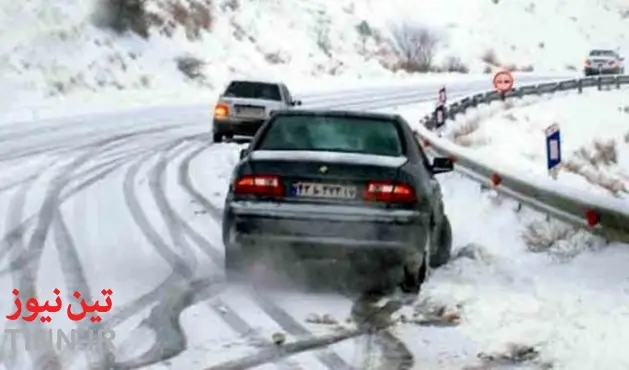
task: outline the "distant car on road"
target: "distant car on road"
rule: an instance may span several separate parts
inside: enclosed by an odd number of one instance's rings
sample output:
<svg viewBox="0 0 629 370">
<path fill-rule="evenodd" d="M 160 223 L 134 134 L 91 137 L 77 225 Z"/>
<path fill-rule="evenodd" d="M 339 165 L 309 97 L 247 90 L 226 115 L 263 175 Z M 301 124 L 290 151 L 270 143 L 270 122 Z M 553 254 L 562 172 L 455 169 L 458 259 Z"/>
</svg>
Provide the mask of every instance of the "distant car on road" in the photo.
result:
<svg viewBox="0 0 629 370">
<path fill-rule="evenodd" d="M 289 265 L 312 259 L 322 261 L 348 262 L 359 271 L 396 271 L 403 292 L 417 294 L 425 278 L 428 267 L 439 267 L 450 259 L 452 230 L 444 209 L 441 188 L 434 175 L 451 171 L 454 165 L 449 158 L 435 158 L 431 163 L 407 122 L 397 115 L 339 111 L 299 110 L 280 111 L 265 123 L 247 149 L 241 150 L 241 162 L 236 166 L 225 202 L 223 218 L 223 239 L 225 247 L 225 267 L 228 280 L 236 276 L 254 261 L 263 260 L 262 256 L 268 254 Z M 371 273 L 367 276 L 385 276 Z"/>
<path fill-rule="evenodd" d="M 592 49 L 590 52 L 585 62 L 584 71 L 585 76 L 608 74 L 624 74 L 624 59 L 616 51 L 608 49 Z"/>
<path fill-rule="evenodd" d="M 246 136 L 254 136 L 264 121 L 268 119 L 274 111 L 291 108 L 302 103 L 298 100 L 294 100 L 287 86 L 283 83 L 256 81 L 235 80 L 231 82 L 220 96 L 214 108 L 213 127 L 213 142 L 220 142 L 225 138 L 231 138 L 235 135 Z"/>
</svg>

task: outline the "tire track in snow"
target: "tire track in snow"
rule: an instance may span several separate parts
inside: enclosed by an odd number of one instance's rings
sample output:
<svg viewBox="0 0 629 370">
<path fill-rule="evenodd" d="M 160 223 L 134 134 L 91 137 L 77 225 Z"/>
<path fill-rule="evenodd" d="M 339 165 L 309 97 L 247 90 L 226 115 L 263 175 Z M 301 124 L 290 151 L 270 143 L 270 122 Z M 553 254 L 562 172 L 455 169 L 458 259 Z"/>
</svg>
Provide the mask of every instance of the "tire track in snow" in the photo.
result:
<svg viewBox="0 0 629 370">
<path fill-rule="evenodd" d="M 21 227 L 19 225 L 23 216 L 23 211 L 26 199 L 26 195 L 30 190 L 34 183 L 34 181 L 26 183 L 20 187 L 9 203 L 9 209 L 8 216 L 5 221 L 5 228 L 8 230 L 16 230 L 5 238 L 6 243 L 14 244 L 14 248 L 21 251 L 24 247 L 23 240 L 23 234 L 25 230 Z M 8 369 L 14 369 L 18 367 L 17 353 L 15 351 L 3 352 L 2 361 Z M 18 322 L 9 322 L 7 326 L 16 326 L 20 329 L 24 329 L 25 324 L 22 320 Z M 6 342 L 9 339 L 5 336 L 3 340 L 3 348 L 5 348 Z M 34 180 L 42 176 L 43 172 L 38 174 Z"/>
<path fill-rule="evenodd" d="M 168 161 L 166 157 L 162 158 L 155 166 L 152 173 L 153 194 L 161 214 L 166 221 L 172 240 L 180 242 L 185 249 L 192 249 L 184 237 L 188 236 L 219 268 L 223 265 L 223 258 L 217 247 L 200 234 L 178 215 L 176 211 L 170 206 L 167 198 L 164 183 Z M 212 301 L 207 303 L 212 310 L 227 323 L 229 327 L 244 338 L 249 339 L 254 346 L 271 346 L 272 342 L 265 338 L 244 320 L 228 305 L 216 296 Z M 190 161 L 209 146 L 205 145 L 192 151 L 184 157 L 178 169 L 178 179 L 180 184 L 186 179 L 185 175 L 189 169 Z M 277 365 L 282 369 L 300 369 L 299 364 L 282 362 Z"/>
<path fill-rule="evenodd" d="M 251 296 L 256 304 L 271 318 L 280 325 L 283 330 L 292 335 L 305 337 L 308 339 L 313 339 L 314 335 L 285 311 L 278 306 L 265 296 L 258 293 L 251 292 Z M 222 221 L 221 219 L 222 211 L 215 206 L 193 186 L 190 176 L 190 165 L 192 160 L 202 153 L 203 147 L 197 151 L 192 153 L 184 161 L 180 169 L 180 181 L 185 190 L 200 204 L 205 208 L 212 217 L 214 222 L 220 227 Z M 326 350 L 315 353 L 316 358 L 323 364 L 331 369 L 352 369 L 353 367 L 348 364 L 338 355 L 332 351 Z"/>
<path fill-rule="evenodd" d="M 15 289 L 19 290 L 22 297 L 32 297 L 37 296 L 37 284 L 36 280 L 40 265 L 40 261 L 52 222 L 60 204 L 61 192 L 71 179 L 72 172 L 94 157 L 109 144 L 120 145 L 120 141 L 127 137 L 113 137 L 103 141 L 98 145 L 74 158 L 70 163 L 63 165 L 49 183 L 43 202 L 37 215 L 33 233 L 25 246 L 23 244 L 23 233 L 18 239 L 14 239 L 12 244 L 17 244 L 25 247 L 23 252 L 14 247 L 11 254 L 16 257 L 10 264 Z M 57 356 L 51 348 L 41 347 L 28 352 L 35 367 L 53 370 L 62 370 L 61 364 Z M 39 329 L 43 328 L 40 322 L 32 322 L 29 327 Z M 20 321 L 21 328 L 26 329 L 26 322 Z M 10 218 L 15 216 L 9 213 Z M 18 219 L 17 223 L 22 222 Z"/>
<path fill-rule="evenodd" d="M 351 311 L 353 319 L 359 324 L 356 328 L 322 336 L 303 339 L 290 343 L 265 349 L 256 353 L 209 367 L 204 370 L 240 370 L 251 369 L 269 363 L 275 362 L 283 358 L 309 351 L 321 349 L 342 341 L 367 336 L 369 341 L 393 323 L 386 320 L 402 306 L 399 302 L 392 301 L 380 307 L 375 306 L 373 299 L 364 299 L 360 297 L 354 301 Z M 392 363 L 386 363 L 384 369 L 407 370 L 411 367 L 396 366 Z M 360 369 L 371 369 L 373 365 L 368 362 L 363 364 Z M 410 366 L 412 367 L 412 358 Z"/>
<path fill-rule="evenodd" d="M 192 278 L 192 267 L 184 262 L 171 263 L 174 254 L 166 253 L 166 258 L 173 267 L 173 274 L 179 277 L 179 283 L 170 283 L 163 287 L 177 293 L 177 298 L 161 302 L 154 308 L 149 316 L 142 324 L 155 332 L 157 336 L 155 344 L 146 352 L 137 358 L 116 364 L 116 369 L 132 369 L 146 366 L 166 360 L 179 354 L 186 349 L 186 338 L 179 322 L 179 316 L 184 309 L 197 302 L 217 294 L 223 287 L 219 284 L 214 284 L 217 292 L 207 293 L 202 290 L 212 288 L 213 282 L 209 279 L 202 279 L 186 286 L 186 282 Z M 165 175 L 166 166 L 172 158 L 177 156 L 181 150 L 172 155 L 165 151 L 160 153 L 161 158 L 150 171 L 150 181 L 153 197 L 175 243 L 180 243 L 179 248 L 191 249 L 184 236 L 183 229 L 205 251 L 215 251 L 209 254 L 216 262 L 217 248 L 208 242 L 181 219 L 170 206 L 166 197 L 163 183 Z M 229 326 L 242 334 L 250 335 L 254 331 L 250 326 L 223 303 L 219 301 L 209 305 Z M 139 214 L 141 210 L 139 203 L 132 203 L 136 219 L 140 226 L 141 230 L 154 246 L 159 248 L 162 252 L 166 249 L 172 250 L 167 243 L 152 227 L 149 221 Z M 128 179 L 134 179 L 139 174 L 139 162 L 130 172 L 126 178 L 127 184 L 125 193 L 131 195 L 132 189 Z M 175 145 L 166 150 L 175 150 Z M 295 369 L 295 367 L 284 367 L 284 369 Z M 180 270 L 185 265 L 185 271 Z"/>
<path fill-rule="evenodd" d="M 24 234 L 35 220 L 39 220 L 38 227 L 30 242 L 38 244 L 46 240 L 43 234 L 47 234 L 47 229 L 41 226 L 49 221 L 41 222 L 42 216 L 51 217 L 51 223 L 47 226 L 58 225 L 56 221 L 60 205 L 72 196 L 99 181 L 124 164 L 128 158 L 137 154 L 136 150 L 119 153 L 117 158 L 112 158 L 104 163 L 98 163 L 79 174 L 72 176 L 72 170 L 76 170 L 82 163 L 95 158 L 109 150 L 114 150 L 125 144 L 120 140 L 133 139 L 133 135 L 125 135 L 106 140 L 88 152 L 83 154 L 78 161 L 74 161 L 72 166 L 66 167 L 65 181 L 57 181 L 57 187 L 58 193 L 52 194 L 49 186 L 49 193 L 44 202 L 50 202 L 51 196 L 55 195 L 56 200 L 48 204 L 46 212 L 41 206 L 39 215 L 30 216 L 24 221 L 22 210 L 28 190 L 42 173 L 36 174 L 32 181 L 26 183 L 18 192 L 11 201 L 5 236 L 1 242 L 4 254 L 8 253 L 14 258 L 9 267 L 9 272 L 13 271 L 14 280 L 18 286 L 35 285 L 34 279 L 30 282 L 24 283 L 24 279 L 15 279 L 16 271 L 25 266 L 30 266 L 31 259 L 23 256 L 36 257 L 24 248 Z M 73 244 L 68 241 L 68 233 L 62 230 L 60 236 L 57 236 L 57 246 L 62 245 L 70 246 Z M 71 188 L 61 196 L 61 192 L 69 183 L 88 175 L 92 175 Z M 71 270 L 73 275 L 77 274 L 76 267 L 80 268 L 80 264 L 63 269 L 67 277 Z M 83 283 L 79 279 L 77 283 L 83 286 L 80 291 L 89 292 L 83 277 Z M 53 366 L 57 366 L 58 362 L 56 359 L 45 359 L 41 361 L 50 361 Z M 35 274 L 31 272 L 25 277 L 33 279 Z M 15 359 L 8 358 L 5 362 L 15 361 Z M 73 260 L 67 256 L 61 259 Z M 39 231 L 39 237 L 35 239 L 37 231 Z M 65 238 L 65 242 L 60 242 L 60 238 Z M 21 294 L 25 291 L 22 287 Z"/>
<path fill-rule="evenodd" d="M 141 166 L 156 155 L 162 155 L 174 149 L 188 138 L 175 141 L 159 152 L 146 155 L 130 167 L 125 177 L 123 186 L 125 201 L 134 221 L 147 240 L 155 249 L 158 254 L 171 266 L 172 272 L 170 276 L 154 290 L 146 295 L 158 300 L 158 304 L 152 309 L 150 314 L 140 325 L 148 328 L 154 332 L 156 336 L 155 343 L 148 351 L 134 359 L 116 363 L 115 369 L 132 369 L 150 365 L 178 355 L 186 346 L 186 339 L 179 322 L 179 314 L 194 301 L 194 297 L 213 284 L 212 278 L 194 281 L 194 273 L 187 261 L 176 253 L 151 225 L 143 210 L 136 193 L 135 182 L 139 175 Z M 145 304 L 149 304 L 152 300 L 144 299 Z M 170 299 L 158 299 L 165 296 Z M 137 303 L 133 305 L 137 308 Z"/>
<path fill-rule="evenodd" d="M 28 217 L 11 229 L 5 230 L 4 235 L 0 241 L 0 260 L 4 259 L 9 252 L 12 244 L 8 242 L 11 239 L 16 235 L 22 234 L 37 218 L 37 214 L 33 214 L 32 216 Z M 69 185 L 67 192 L 60 197 L 59 201 L 59 205 L 63 204 L 64 202 L 93 184 L 101 178 L 93 178 L 80 183 L 73 187 Z M 113 145 L 119 147 L 125 144 L 122 140 L 127 139 L 132 140 L 138 136 L 151 133 L 161 133 L 163 129 L 148 129 L 129 134 L 118 135 L 106 140 L 101 141 L 106 143 L 109 140 L 120 140 L 120 142 Z M 18 265 L 29 262 L 23 258 L 18 259 L 20 260 L 13 261 L 9 268 L 0 269 L 0 275 L 8 273 Z M 100 177 L 105 177 L 109 172 Z"/>
</svg>

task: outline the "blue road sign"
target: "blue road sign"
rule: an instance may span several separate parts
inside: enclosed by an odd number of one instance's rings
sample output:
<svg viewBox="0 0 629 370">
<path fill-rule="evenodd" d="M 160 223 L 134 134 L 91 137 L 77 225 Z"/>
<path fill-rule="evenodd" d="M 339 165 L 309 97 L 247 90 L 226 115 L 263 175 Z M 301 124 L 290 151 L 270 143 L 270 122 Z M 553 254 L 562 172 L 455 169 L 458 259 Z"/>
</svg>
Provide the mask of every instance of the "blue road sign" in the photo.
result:
<svg viewBox="0 0 629 370">
<path fill-rule="evenodd" d="M 546 139 L 546 147 L 547 169 L 550 171 L 556 168 L 561 162 L 561 142 L 560 129 L 558 124 L 554 124 L 545 129 Z"/>
</svg>

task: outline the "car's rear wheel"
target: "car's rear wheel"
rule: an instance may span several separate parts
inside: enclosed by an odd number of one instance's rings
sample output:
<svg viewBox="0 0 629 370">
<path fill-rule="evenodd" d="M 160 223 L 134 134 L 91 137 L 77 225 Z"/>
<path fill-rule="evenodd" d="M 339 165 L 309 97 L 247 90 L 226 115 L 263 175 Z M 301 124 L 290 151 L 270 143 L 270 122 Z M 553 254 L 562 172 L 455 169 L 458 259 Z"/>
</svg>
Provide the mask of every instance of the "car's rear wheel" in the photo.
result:
<svg viewBox="0 0 629 370">
<path fill-rule="evenodd" d="M 219 143 L 223 141 L 223 135 L 219 133 L 213 133 L 213 143 Z"/>
<path fill-rule="evenodd" d="M 430 262 L 430 268 L 437 268 L 446 264 L 450 260 L 452 248 L 452 231 L 451 224 L 448 217 L 444 215 L 443 223 L 441 229 L 439 233 L 437 242 L 435 243 L 436 247 L 435 252 L 431 255 Z"/>
<path fill-rule="evenodd" d="M 408 263 L 403 266 L 403 275 L 402 280 L 399 286 L 401 291 L 407 294 L 419 294 L 422 285 L 427 278 L 429 266 L 431 265 L 430 259 L 431 259 L 431 249 L 432 240 L 431 233 L 430 231 L 426 238 L 426 242 L 421 262 L 418 267 L 416 263 Z"/>
</svg>

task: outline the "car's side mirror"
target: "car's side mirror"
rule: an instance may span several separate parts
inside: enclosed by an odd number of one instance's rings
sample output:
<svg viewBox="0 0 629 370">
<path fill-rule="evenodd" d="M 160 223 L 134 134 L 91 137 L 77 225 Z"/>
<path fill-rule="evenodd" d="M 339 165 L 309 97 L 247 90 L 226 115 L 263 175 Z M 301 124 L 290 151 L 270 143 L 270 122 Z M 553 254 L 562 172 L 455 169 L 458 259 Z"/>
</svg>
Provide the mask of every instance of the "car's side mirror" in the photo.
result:
<svg viewBox="0 0 629 370">
<path fill-rule="evenodd" d="M 454 170 L 454 165 L 452 159 L 445 157 L 437 157 L 432 160 L 434 161 L 433 162 L 431 168 L 433 174 L 437 174 L 450 172 Z"/>
<path fill-rule="evenodd" d="M 245 157 L 247 153 L 247 149 L 241 149 L 239 153 L 239 157 L 241 160 Z"/>
</svg>

